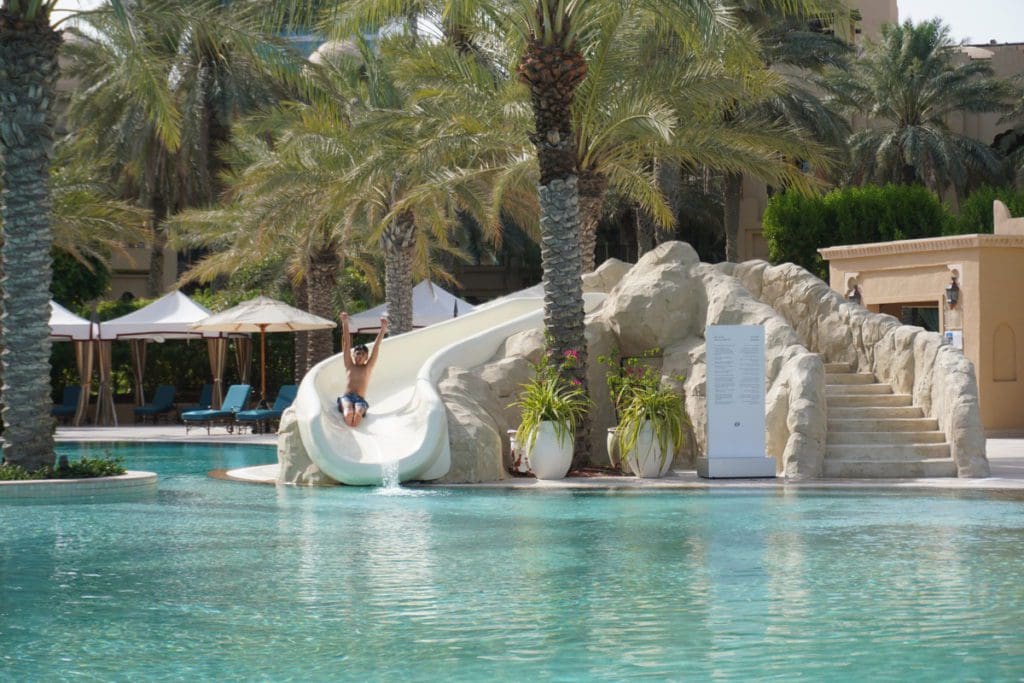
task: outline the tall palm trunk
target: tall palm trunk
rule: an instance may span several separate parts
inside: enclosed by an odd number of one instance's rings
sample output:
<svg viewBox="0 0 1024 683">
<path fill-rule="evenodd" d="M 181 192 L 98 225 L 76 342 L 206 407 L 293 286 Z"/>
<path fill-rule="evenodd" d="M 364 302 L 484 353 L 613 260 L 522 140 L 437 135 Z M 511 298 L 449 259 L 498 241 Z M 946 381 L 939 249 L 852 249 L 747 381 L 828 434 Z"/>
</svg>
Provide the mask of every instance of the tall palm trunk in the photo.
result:
<svg viewBox="0 0 1024 683">
<path fill-rule="evenodd" d="M 608 185 L 607 178 L 602 174 L 594 172 L 586 172 L 579 175 L 580 232 L 581 266 L 583 274 L 594 271 L 596 260 L 597 231 L 601 217 Z"/>
<path fill-rule="evenodd" d="M 679 222 L 679 215 L 682 204 L 682 175 L 680 165 L 672 160 L 667 163 L 658 160 L 656 171 L 658 180 L 659 189 L 665 198 L 672 216 L 672 223 L 668 226 L 658 226 L 655 231 L 655 244 L 659 245 L 667 241 L 675 239 Z"/>
<path fill-rule="evenodd" d="M 295 333 L 294 350 L 294 383 L 298 384 L 311 366 L 309 348 L 309 332 L 299 331 Z M 308 279 L 304 277 L 297 283 L 293 283 L 293 293 L 296 307 L 302 310 L 310 311 L 308 296 Z"/>
<path fill-rule="evenodd" d="M 416 240 L 416 226 L 411 212 L 403 212 L 386 227 L 381 238 L 381 245 L 385 255 L 385 295 L 387 302 L 390 335 L 396 335 L 410 331 L 413 327 L 412 296 L 412 274 L 413 252 Z"/>
<path fill-rule="evenodd" d="M 532 107 L 535 119 L 535 132 L 530 136 L 538 157 L 540 175 L 539 198 L 542 265 L 545 294 L 545 326 L 556 357 L 561 358 L 566 351 L 573 350 L 579 354 L 580 361 L 571 378 L 585 385 L 587 360 L 581 271 L 579 197 L 575 145 L 571 124 L 571 108 L 576 89 L 587 73 L 586 61 L 573 43 L 564 49 L 559 35 L 550 45 L 531 37 L 518 72 L 519 77 L 530 89 Z M 573 466 L 584 466 L 589 458 L 590 417 L 583 421 L 577 435 Z M 546 11 L 539 5 L 538 12 Z"/>
<path fill-rule="evenodd" d="M 742 174 L 734 173 L 726 173 L 724 179 L 724 229 L 726 240 L 726 260 L 730 262 L 738 262 L 740 257 L 739 251 L 740 229 L 740 210 L 743 178 Z"/>
<path fill-rule="evenodd" d="M 61 35 L 50 27 L 47 12 L 33 21 L 2 12 L 0 18 L 0 140 L 5 161 L 3 171 L 3 207 L 4 235 L 2 254 L 4 319 L 2 332 L 4 460 L 31 470 L 54 463 L 53 419 L 50 415 L 51 388 L 50 379 L 49 301 L 52 272 L 51 251 L 51 200 L 49 188 L 50 163 L 53 145 L 55 87 L 59 71 L 57 58 Z"/>
<path fill-rule="evenodd" d="M 164 226 L 168 215 L 168 208 L 161 192 L 157 191 L 150 202 L 151 208 L 151 240 L 149 271 L 147 279 L 147 289 L 146 296 L 152 298 L 160 296 L 163 292 L 164 272 L 164 253 L 168 239 Z"/>
<path fill-rule="evenodd" d="M 330 320 L 334 318 L 333 305 L 334 294 L 337 284 L 338 273 L 340 264 L 337 251 L 329 245 L 315 251 L 311 259 L 307 283 L 308 309 L 310 313 Z M 333 355 L 333 334 L 331 329 L 309 331 L 309 365 L 311 366 Z"/>
</svg>

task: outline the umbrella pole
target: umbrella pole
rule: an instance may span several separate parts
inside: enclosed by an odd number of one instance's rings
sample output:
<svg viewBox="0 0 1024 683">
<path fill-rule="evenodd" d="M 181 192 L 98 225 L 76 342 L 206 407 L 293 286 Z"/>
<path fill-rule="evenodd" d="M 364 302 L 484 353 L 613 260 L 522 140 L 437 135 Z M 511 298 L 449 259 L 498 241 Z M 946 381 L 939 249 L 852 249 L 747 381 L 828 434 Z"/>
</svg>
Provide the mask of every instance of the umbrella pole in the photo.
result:
<svg viewBox="0 0 1024 683">
<path fill-rule="evenodd" d="M 266 353 L 265 346 L 265 333 L 266 325 L 260 325 L 261 343 L 261 406 L 265 407 L 266 403 L 266 393 L 265 370 L 265 357 Z"/>
</svg>

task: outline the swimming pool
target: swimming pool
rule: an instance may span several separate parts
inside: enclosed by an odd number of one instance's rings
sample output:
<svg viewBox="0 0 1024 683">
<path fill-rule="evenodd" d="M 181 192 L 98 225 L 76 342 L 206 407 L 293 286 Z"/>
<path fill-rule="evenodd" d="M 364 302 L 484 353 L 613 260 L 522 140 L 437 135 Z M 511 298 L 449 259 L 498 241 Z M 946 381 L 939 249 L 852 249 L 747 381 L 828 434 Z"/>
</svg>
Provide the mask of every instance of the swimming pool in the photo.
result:
<svg viewBox="0 0 1024 683">
<path fill-rule="evenodd" d="M 0 509 L 0 678 L 7 680 L 172 680 L 470 680 L 679 678 L 853 680 L 1017 679 L 1024 670 L 1024 552 L 1024 503 L 1010 499 L 869 492 L 777 492 L 553 493 L 448 490 L 302 489 L 238 484 L 208 478 L 207 470 L 273 463 L 274 450 L 254 446 L 141 445 L 83 446 L 93 456 L 108 450 L 123 455 L 127 466 L 161 474 L 155 493 L 114 502 L 3 505 Z"/>
</svg>

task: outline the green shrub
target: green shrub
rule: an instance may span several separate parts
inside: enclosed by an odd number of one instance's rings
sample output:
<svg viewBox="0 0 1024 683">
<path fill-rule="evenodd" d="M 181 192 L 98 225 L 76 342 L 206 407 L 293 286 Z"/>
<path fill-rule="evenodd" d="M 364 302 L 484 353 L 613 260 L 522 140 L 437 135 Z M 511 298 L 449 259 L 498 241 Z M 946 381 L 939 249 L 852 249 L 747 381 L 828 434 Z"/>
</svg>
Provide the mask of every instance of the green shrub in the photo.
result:
<svg viewBox="0 0 1024 683">
<path fill-rule="evenodd" d="M 66 467 L 59 466 L 54 468 L 47 466 L 32 472 L 27 471 L 19 465 L 4 463 L 0 464 L 0 481 L 91 478 L 123 475 L 126 471 L 121 458 L 115 458 L 109 457 L 93 458 L 83 457 L 77 461 L 68 462 Z"/>
<path fill-rule="evenodd" d="M 940 236 L 952 218 L 936 196 L 922 186 L 889 185 L 883 186 L 869 186 L 838 189 L 822 197 L 806 197 L 794 192 L 786 192 L 773 196 L 769 201 L 763 219 L 763 234 L 769 245 L 769 258 L 773 263 L 794 262 L 827 280 L 827 265 L 817 253 L 817 249 L 833 246 Z"/>
<path fill-rule="evenodd" d="M 992 202 L 998 198 L 1007 206 L 1014 217 L 1024 215 L 1024 190 L 1018 191 L 1011 188 L 984 186 L 973 192 L 968 198 L 961 202 L 959 215 L 955 216 L 948 224 L 943 234 L 952 235 L 961 234 L 994 233 Z"/>
</svg>

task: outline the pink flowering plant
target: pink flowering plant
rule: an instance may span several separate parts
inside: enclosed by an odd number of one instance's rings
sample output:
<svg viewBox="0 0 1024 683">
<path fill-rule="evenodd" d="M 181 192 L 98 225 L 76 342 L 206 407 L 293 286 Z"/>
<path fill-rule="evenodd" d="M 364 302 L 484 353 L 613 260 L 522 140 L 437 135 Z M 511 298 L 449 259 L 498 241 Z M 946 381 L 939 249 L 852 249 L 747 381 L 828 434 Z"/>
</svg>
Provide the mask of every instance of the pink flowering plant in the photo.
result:
<svg viewBox="0 0 1024 683">
<path fill-rule="evenodd" d="M 661 356 L 661 350 L 657 347 L 644 352 L 638 357 L 628 357 L 620 360 L 616 349 L 609 356 L 599 356 L 597 361 L 608 368 L 606 379 L 610 399 L 615 409 L 616 416 L 620 416 L 635 394 L 652 392 L 658 389 L 661 384 L 661 375 L 651 364 L 649 360 Z"/>
<path fill-rule="evenodd" d="M 540 361 L 533 365 L 535 376 L 521 387 L 519 399 L 511 405 L 520 407 L 522 411 L 521 423 L 516 432 L 516 440 L 528 450 L 532 449 L 541 422 L 553 422 L 558 440 L 564 443 L 566 439 L 572 439 L 577 425 L 589 409 L 591 403 L 580 381 L 574 377 L 573 371 L 579 367 L 580 357 L 578 351 L 571 349 L 558 356 L 549 349 L 544 353 Z"/>
<path fill-rule="evenodd" d="M 609 394 L 619 421 L 616 431 L 620 440 L 619 444 L 626 461 L 631 457 L 639 439 L 640 431 L 647 423 L 653 430 L 662 458 L 659 467 L 679 449 L 683 442 L 688 421 L 682 399 L 670 385 L 663 382 L 661 373 L 652 366 L 649 359 L 659 357 L 662 350 L 655 348 L 644 352 L 640 357 L 627 358 L 620 361 L 616 352 L 609 356 L 599 356 L 598 361 L 609 368 L 607 379 Z M 685 378 L 681 375 L 672 375 L 671 379 L 681 383 Z"/>
</svg>

